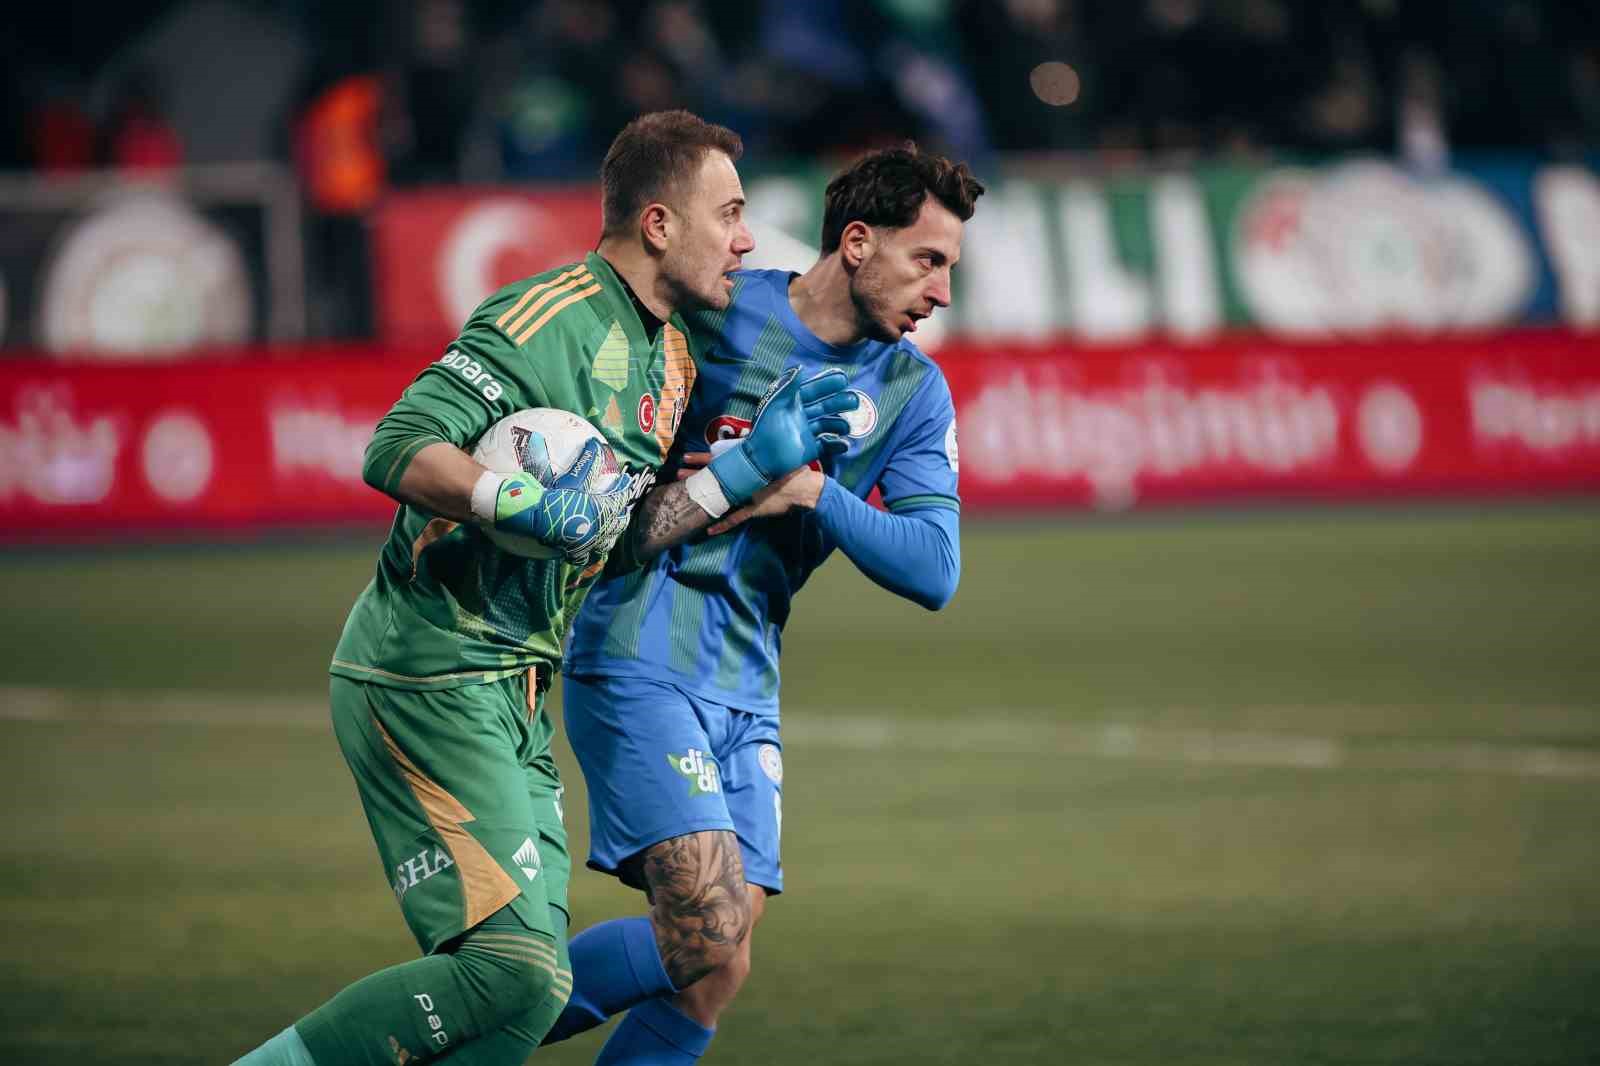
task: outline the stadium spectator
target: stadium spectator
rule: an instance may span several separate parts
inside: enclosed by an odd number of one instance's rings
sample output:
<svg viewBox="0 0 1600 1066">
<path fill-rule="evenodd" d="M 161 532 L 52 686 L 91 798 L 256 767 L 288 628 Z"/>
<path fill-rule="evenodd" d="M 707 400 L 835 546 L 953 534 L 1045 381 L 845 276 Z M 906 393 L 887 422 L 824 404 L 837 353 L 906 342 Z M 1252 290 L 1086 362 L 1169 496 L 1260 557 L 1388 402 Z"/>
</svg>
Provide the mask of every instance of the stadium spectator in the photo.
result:
<svg viewBox="0 0 1600 1066">
<path fill-rule="evenodd" d="M 171 170 L 181 165 L 184 154 L 182 140 L 169 119 L 158 77 L 151 71 L 138 70 L 130 74 L 113 105 L 112 113 L 104 134 L 105 148 L 101 155 L 105 162 L 123 172 L 146 174 Z"/>
</svg>

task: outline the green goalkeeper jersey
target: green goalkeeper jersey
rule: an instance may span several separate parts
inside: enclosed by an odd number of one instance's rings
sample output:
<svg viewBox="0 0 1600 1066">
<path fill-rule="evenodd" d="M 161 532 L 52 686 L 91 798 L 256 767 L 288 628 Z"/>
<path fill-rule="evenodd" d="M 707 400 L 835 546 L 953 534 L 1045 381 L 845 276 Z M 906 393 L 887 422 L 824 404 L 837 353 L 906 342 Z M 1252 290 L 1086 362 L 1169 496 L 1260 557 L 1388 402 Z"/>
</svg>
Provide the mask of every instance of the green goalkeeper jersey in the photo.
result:
<svg viewBox="0 0 1600 1066">
<path fill-rule="evenodd" d="M 406 466 L 420 449 L 442 440 L 468 451 L 488 428 L 502 417 L 524 408 L 559 408 L 584 416 L 601 431 L 641 493 L 667 456 L 696 376 L 686 331 L 677 316 L 662 326 L 653 345 L 646 336 L 627 289 L 604 259 L 592 252 L 583 261 L 514 283 L 494 294 L 474 312 L 449 350 L 420 374 L 379 424 L 367 452 L 366 478 L 392 494 Z M 413 506 L 400 505 L 374 575 L 348 617 L 330 669 L 338 676 L 400 688 L 433 689 L 484 683 L 537 667 L 546 684 L 559 665 L 564 631 L 603 566 L 615 573 L 626 568 L 626 560 L 598 561 L 581 570 L 559 558 L 532 560 L 499 550 L 478 528 L 446 520 Z"/>
</svg>

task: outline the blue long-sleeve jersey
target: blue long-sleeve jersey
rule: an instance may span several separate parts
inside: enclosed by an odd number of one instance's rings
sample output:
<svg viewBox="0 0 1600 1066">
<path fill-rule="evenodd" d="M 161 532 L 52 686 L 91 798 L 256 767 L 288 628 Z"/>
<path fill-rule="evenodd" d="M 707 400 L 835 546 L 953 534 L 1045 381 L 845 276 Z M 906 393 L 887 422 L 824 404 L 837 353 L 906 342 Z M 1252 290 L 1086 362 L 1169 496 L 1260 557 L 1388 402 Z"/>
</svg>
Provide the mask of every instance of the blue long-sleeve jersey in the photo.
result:
<svg viewBox="0 0 1600 1066">
<path fill-rule="evenodd" d="M 563 672 L 581 676 L 638 676 L 670 682 L 707 699 L 759 714 L 778 713 L 780 637 L 794 596 L 815 568 L 839 546 L 875 581 L 930 608 L 948 602 L 960 573 L 955 409 L 940 369 L 907 339 L 892 344 L 868 340 L 843 348 L 822 342 L 797 318 L 787 297 L 791 274 L 780 270 L 739 272 L 729 309 L 688 319 L 702 355 L 697 385 L 677 438 L 679 450 L 699 451 L 747 432 L 757 404 L 775 378 L 790 366 L 800 366 L 802 379 L 834 367 L 846 373 L 860 405 L 850 419 L 849 450 L 823 462 L 828 481 L 816 511 L 748 522 L 729 533 L 680 545 L 638 572 L 597 582 L 574 623 Z M 889 514 L 877 513 L 864 502 L 876 487 Z"/>
</svg>

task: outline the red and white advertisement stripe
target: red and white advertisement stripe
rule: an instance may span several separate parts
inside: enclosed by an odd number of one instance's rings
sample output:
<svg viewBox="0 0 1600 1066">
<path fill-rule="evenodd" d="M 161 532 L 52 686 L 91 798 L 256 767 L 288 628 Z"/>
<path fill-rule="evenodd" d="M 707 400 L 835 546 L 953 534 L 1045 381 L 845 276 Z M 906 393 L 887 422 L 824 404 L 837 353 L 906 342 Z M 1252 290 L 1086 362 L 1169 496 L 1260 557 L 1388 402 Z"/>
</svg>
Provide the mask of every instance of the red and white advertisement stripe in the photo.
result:
<svg viewBox="0 0 1600 1066">
<path fill-rule="evenodd" d="M 1185 502 L 1322 498 L 1332 500 L 1600 491 L 1600 352 L 1589 338 L 1561 331 L 1527 331 L 1468 339 L 1306 344 L 1240 338 L 1196 346 L 1157 345 L 1117 348 L 951 344 L 939 352 L 958 410 L 961 490 L 968 515 L 994 508 L 1124 508 Z M 361 459 L 373 425 L 434 353 L 363 345 L 241 351 L 195 361 L 117 366 L 14 360 L 0 368 L 0 536 L 9 541 L 98 536 L 125 541 L 129 530 L 231 530 L 387 521 L 394 503 L 360 481 Z"/>
</svg>

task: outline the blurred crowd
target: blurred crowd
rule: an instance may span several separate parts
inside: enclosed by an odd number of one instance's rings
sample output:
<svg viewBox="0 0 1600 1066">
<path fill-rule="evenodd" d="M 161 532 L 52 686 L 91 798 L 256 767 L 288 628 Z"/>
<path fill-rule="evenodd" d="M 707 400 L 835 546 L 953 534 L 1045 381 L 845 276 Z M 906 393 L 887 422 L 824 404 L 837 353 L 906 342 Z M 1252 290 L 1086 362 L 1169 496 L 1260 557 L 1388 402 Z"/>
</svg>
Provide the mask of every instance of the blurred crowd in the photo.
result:
<svg viewBox="0 0 1600 1066">
<path fill-rule="evenodd" d="M 1386 151 L 1427 163 L 1455 148 L 1577 153 L 1600 141 L 1600 18 L 1574 0 L 1129 0 L 346 0 L 180 0 L 107 7 L 77 0 L 16 11 L 0 53 L 5 128 L 0 129 L 0 168 L 59 172 L 103 166 L 138 169 L 261 158 L 297 160 L 316 199 L 332 210 L 359 208 L 383 183 L 589 177 L 612 134 L 636 112 L 683 105 L 740 130 L 755 160 L 823 159 L 906 135 L 980 162 L 992 152 L 1244 154 Z"/>
<path fill-rule="evenodd" d="M 852 153 L 909 137 L 997 175 L 996 159 L 1068 153 L 1104 164 L 1385 153 L 1420 171 L 1444 168 L 1454 153 L 1514 152 L 1552 159 L 1592 156 L 1600 142 L 1600 20 L 1579 0 L 1052 0 L 306 0 L 149 0 L 105 7 L 96 0 L 56 0 L 11 11 L 0 45 L 0 171 L 55 176 L 110 170 L 146 176 L 189 166 L 265 161 L 291 166 L 304 200 L 310 335 L 367 337 L 373 329 L 366 224 L 385 189 L 413 184 L 593 180 L 607 143 L 629 118 L 644 111 L 683 106 L 741 132 L 747 173 L 795 164 L 831 166 Z M 55 241 L 17 229 L 0 247 L 0 336 L 14 343 L 39 312 L 38 284 L 24 281 Z M 12 327 L 4 324 L 8 273 Z"/>
</svg>

